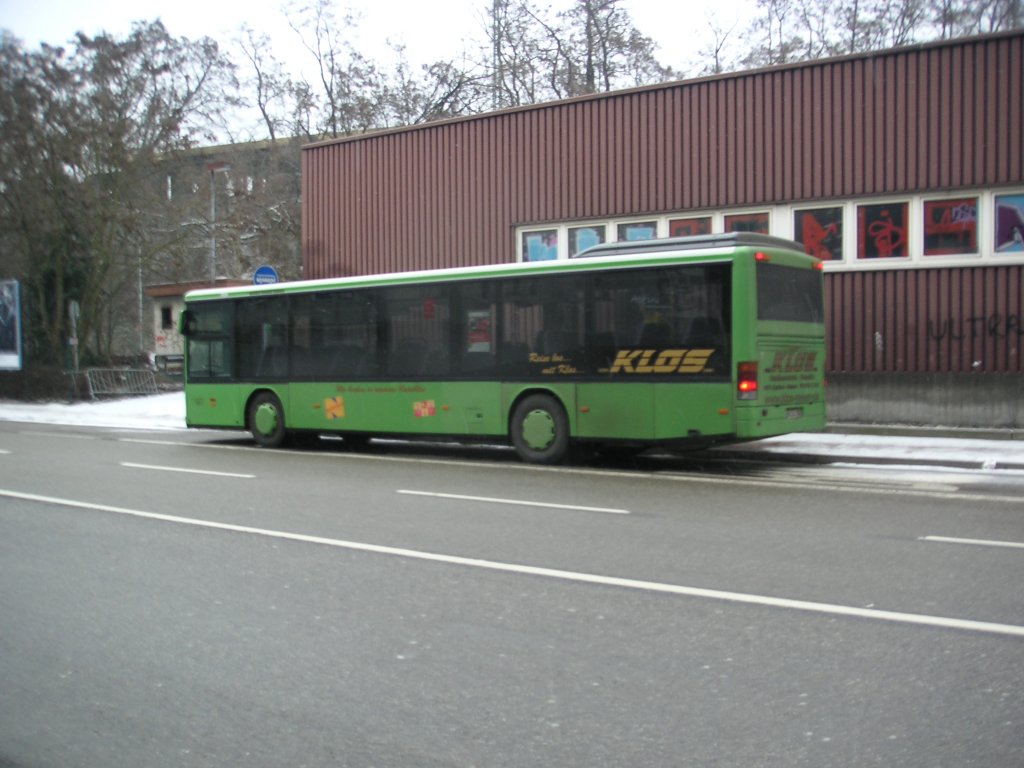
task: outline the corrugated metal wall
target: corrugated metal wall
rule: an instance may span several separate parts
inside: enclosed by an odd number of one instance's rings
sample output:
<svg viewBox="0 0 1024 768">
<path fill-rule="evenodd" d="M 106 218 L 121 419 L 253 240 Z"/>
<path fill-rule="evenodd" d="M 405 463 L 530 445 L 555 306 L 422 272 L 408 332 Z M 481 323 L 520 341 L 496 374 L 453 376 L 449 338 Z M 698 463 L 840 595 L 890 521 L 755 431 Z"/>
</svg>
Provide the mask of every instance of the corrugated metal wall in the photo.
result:
<svg viewBox="0 0 1024 768">
<path fill-rule="evenodd" d="M 310 146 L 303 150 L 303 274 L 308 278 L 515 261 L 515 227 L 525 224 L 959 188 L 987 188 L 1024 183 L 1024 33 L 1019 32 L 679 83 L 544 105 Z M 829 274 L 833 369 L 848 371 L 964 371 L 1021 370 L 1020 342 L 927 338 L 928 322 L 970 322 L 964 318 L 1002 314 L 1020 319 L 1020 269 L 978 268 Z"/>
<path fill-rule="evenodd" d="M 886 373 L 1024 373 L 1024 319 L 1021 312 L 1024 289 L 1024 266 L 994 266 L 985 267 L 829 273 L 826 279 L 826 300 L 830 309 L 828 325 L 828 365 L 832 372 Z"/>
</svg>

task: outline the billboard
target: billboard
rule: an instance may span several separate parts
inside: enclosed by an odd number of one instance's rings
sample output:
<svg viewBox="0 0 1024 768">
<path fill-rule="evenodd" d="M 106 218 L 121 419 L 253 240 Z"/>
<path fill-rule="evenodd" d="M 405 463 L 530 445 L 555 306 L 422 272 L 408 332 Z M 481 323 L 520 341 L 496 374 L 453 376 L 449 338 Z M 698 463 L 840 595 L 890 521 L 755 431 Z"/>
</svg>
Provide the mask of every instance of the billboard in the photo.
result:
<svg viewBox="0 0 1024 768">
<path fill-rule="evenodd" d="M 19 282 L 15 280 L 0 281 L 0 370 L 18 371 L 22 369 L 21 321 Z"/>
</svg>

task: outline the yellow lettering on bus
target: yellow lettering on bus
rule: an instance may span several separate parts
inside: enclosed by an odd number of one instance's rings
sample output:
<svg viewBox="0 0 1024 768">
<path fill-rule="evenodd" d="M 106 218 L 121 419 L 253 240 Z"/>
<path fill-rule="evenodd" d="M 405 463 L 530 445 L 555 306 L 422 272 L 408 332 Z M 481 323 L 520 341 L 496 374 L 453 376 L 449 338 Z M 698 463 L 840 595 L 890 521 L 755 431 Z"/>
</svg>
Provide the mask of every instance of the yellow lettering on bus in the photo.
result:
<svg viewBox="0 0 1024 768">
<path fill-rule="evenodd" d="M 653 372 L 658 373 L 672 373 L 678 370 L 683 359 L 686 354 L 686 350 L 680 349 L 671 349 L 669 350 L 662 350 L 652 368 Z"/>
<path fill-rule="evenodd" d="M 692 349 L 687 351 L 684 362 L 678 368 L 679 373 L 699 373 L 705 370 L 709 359 L 714 352 L 714 349 Z"/>
<path fill-rule="evenodd" d="M 621 349 L 616 352 L 616 356 L 610 368 L 609 373 L 643 374 L 700 373 L 706 370 L 710 358 L 715 350 L 711 349 L 669 349 L 663 350 L 639 349 Z"/>
<path fill-rule="evenodd" d="M 642 354 L 642 350 L 629 350 L 627 349 L 618 351 L 611 367 L 610 373 L 626 372 L 624 373 L 635 373 L 633 366 L 634 361 Z"/>
</svg>

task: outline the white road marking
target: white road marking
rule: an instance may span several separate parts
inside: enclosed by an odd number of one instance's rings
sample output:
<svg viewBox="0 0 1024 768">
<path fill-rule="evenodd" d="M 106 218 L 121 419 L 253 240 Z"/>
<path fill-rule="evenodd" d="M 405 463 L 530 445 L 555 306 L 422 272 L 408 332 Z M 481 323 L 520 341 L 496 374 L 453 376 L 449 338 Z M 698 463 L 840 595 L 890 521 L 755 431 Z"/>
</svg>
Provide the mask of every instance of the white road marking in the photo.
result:
<svg viewBox="0 0 1024 768">
<path fill-rule="evenodd" d="M 141 464 L 128 462 L 120 462 L 121 466 L 129 468 L 144 469 L 171 472 L 197 474 L 222 477 L 229 477 L 247 479 L 252 479 L 256 477 L 255 475 L 196 469 L 154 465 Z"/>
<path fill-rule="evenodd" d="M 653 471 L 627 471 L 565 466 L 552 466 L 490 461 L 471 461 L 452 459 L 349 453 L 311 452 L 297 453 L 293 450 L 259 448 L 248 445 L 229 445 L 121 438 L 122 442 L 183 446 L 232 451 L 255 451 L 261 454 L 275 454 L 301 456 L 305 461 L 314 458 L 347 461 L 367 461 L 481 468 L 494 468 L 506 471 L 557 473 L 567 475 L 630 478 L 719 485 L 772 488 L 783 490 L 814 490 L 877 496 L 888 495 L 961 501 L 1004 503 L 1019 505 L 1024 503 L 1023 497 L 972 492 L 941 490 L 899 485 L 894 482 L 886 484 L 855 484 L 830 482 L 826 479 L 803 479 L 786 473 L 777 479 L 745 477 L 741 475 L 713 476 L 681 472 L 677 470 Z"/>
<path fill-rule="evenodd" d="M 1024 549 L 1024 542 L 973 539 L 937 536 L 922 536 L 917 540 L 938 543 L 958 544 L 1005 548 Z"/>
<path fill-rule="evenodd" d="M 0 496 L 28 501 L 117 514 L 210 529 L 249 534 L 283 540 L 322 545 L 352 551 L 357 551 L 494 571 L 541 577 L 570 582 L 622 588 L 642 591 L 831 615 L 1024 638 L 1024 626 L 882 610 L 660 583 L 426 552 L 421 551 L 208 521 L 1 489 Z"/>
<path fill-rule="evenodd" d="M 64 439 L 93 440 L 100 439 L 94 436 L 78 434 L 69 432 L 63 433 L 59 432 L 37 431 L 30 431 L 26 430 L 20 432 L 20 434 L 35 437 L 40 437 Z"/>
<path fill-rule="evenodd" d="M 431 497 L 436 498 L 521 506 L 537 507 L 577 511 L 595 512 L 626 515 L 631 514 L 628 510 L 577 505 L 498 498 L 456 494 L 410 490 L 396 490 L 397 494 Z"/>
<path fill-rule="evenodd" d="M 11 451 L 3 449 L 0 449 L 0 454 L 4 455 L 8 455 L 12 452 Z"/>
</svg>

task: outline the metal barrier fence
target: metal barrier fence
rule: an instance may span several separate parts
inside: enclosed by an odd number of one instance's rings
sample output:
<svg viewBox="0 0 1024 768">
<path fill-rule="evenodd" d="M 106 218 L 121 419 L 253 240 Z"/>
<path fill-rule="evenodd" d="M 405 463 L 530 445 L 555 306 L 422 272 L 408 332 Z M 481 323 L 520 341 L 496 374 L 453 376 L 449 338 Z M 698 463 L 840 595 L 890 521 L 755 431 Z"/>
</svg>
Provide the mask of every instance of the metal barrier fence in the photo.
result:
<svg viewBox="0 0 1024 768">
<path fill-rule="evenodd" d="M 121 395 L 139 395 L 158 394 L 157 382 L 153 371 L 142 369 L 113 369 L 91 368 L 85 371 L 90 399 L 95 399 L 100 396 Z"/>
</svg>

